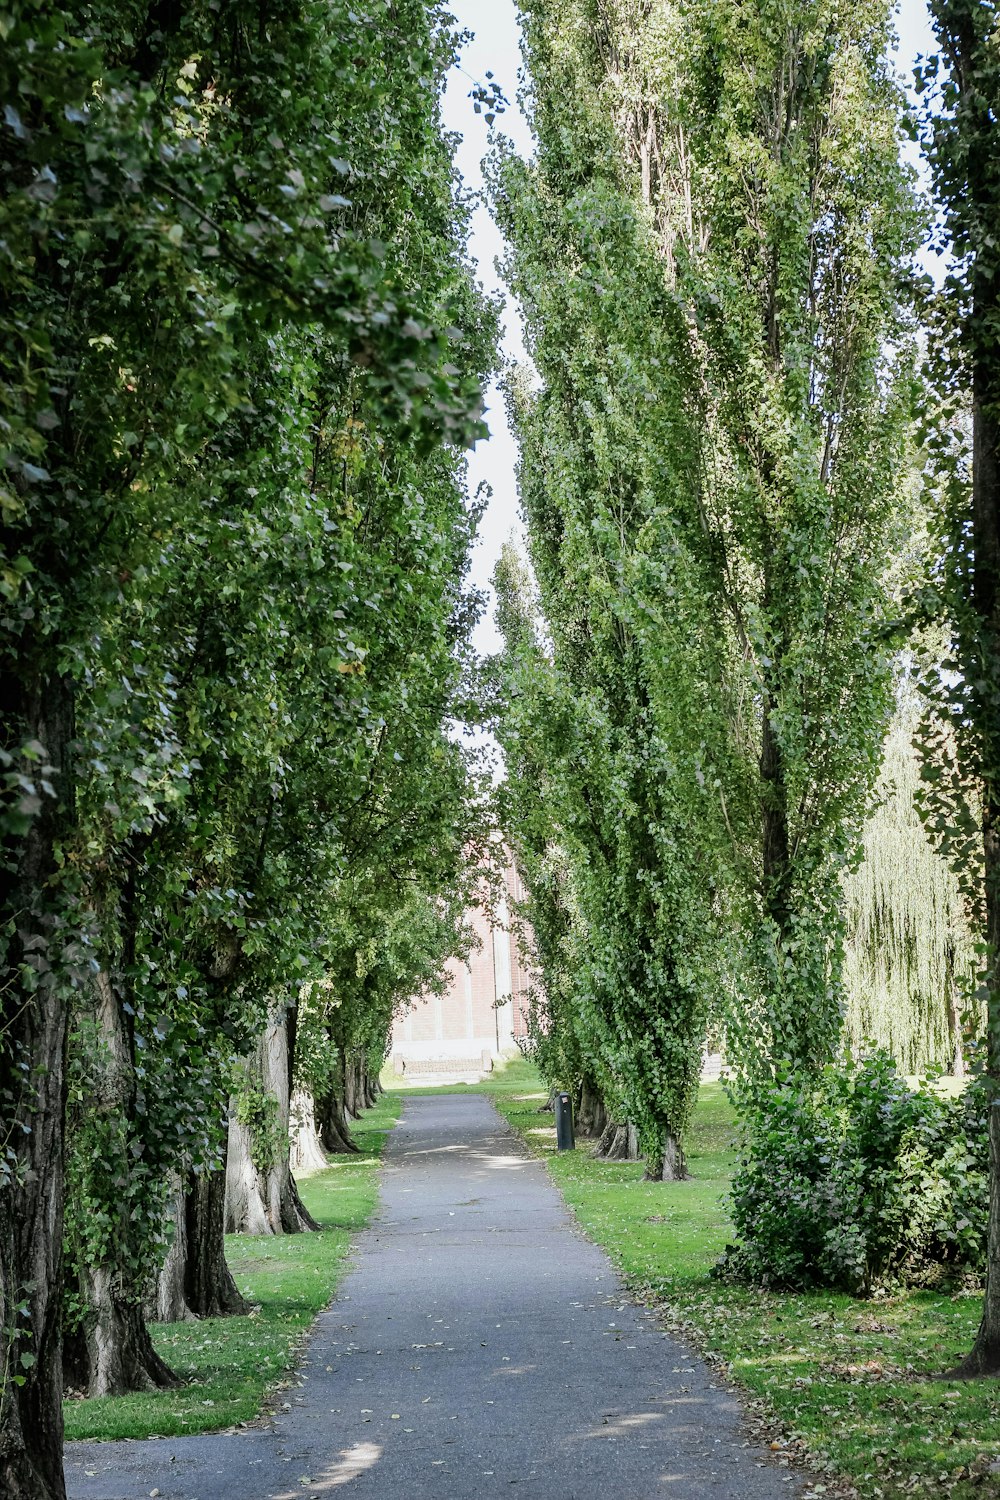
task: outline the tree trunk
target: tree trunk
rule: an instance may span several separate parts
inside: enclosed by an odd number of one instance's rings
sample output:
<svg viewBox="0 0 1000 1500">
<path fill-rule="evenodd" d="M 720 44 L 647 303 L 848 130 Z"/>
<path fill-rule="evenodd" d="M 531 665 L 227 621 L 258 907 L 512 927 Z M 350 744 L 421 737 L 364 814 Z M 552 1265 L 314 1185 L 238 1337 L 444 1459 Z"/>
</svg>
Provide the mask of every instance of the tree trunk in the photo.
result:
<svg viewBox="0 0 1000 1500">
<path fill-rule="evenodd" d="M 240 1118 L 239 1101 L 235 1101 L 230 1121 L 229 1152 L 226 1187 L 226 1232 L 261 1234 L 295 1233 L 319 1227 L 302 1204 L 290 1171 L 290 1104 L 286 1020 L 284 1011 L 272 1021 L 246 1065 L 249 1097 L 273 1101 L 256 1139 L 254 1126 Z"/>
<path fill-rule="evenodd" d="M 995 20 L 992 8 L 935 0 L 931 16 L 959 96 L 954 115 L 965 176 L 961 207 L 974 257 L 970 275 L 971 305 L 962 334 L 971 365 L 973 436 L 971 537 L 963 545 L 962 565 L 972 569 L 971 592 L 975 629 L 962 620 L 964 656 L 959 663 L 967 681 L 975 683 L 973 752 L 982 772 L 982 821 L 987 953 L 987 1079 L 990 1090 L 990 1206 L 986 1287 L 981 1321 L 972 1352 L 959 1368 L 961 1376 L 1000 1374 L 1000 360 L 996 346 L 997 206 L 996 111 L 999 106 L 994 56 Z"/>
<path fill-rule="evenodd" d="M 773 960 L 765 970 L 772 1038 L 771 1063 L 787 1061 L 797 1064 L 807 1061 L 810 1049 L 806 1038 L 799 1035 L 796 1019 L 798 1008 L 793 1004 L 793 1014 L 789 1014 L 789 998 L 782 985 L 785 945 L 790 935 L 789 883 L 791 877 L 786 784 L 782 750 L 771 716 L 774 705 L 772 694 L 765 688 L 763 703 L 761 748 L 759 767 L 761 794 L 762 901 L 765 926 L 764 940 L 769 949 L 773 943 Z"/>
<path fill-rule="evenodd" d="M 616 1123 L 609 1120 L 592 1154 L 594 1159 L 609 1161 L 625 1160 L 634 1161 L 639 1159 L 637 1128 L 631 1123 Z"/>
<path fill-rule="evenodd" d="M 359 1118 L 363 1106 L 359 1094 L 359 1059 L 357 1054 L 342 1052 L 343 1102 L 343 1109 L 346 1120 L 350 1122 Z"/>
<path fill-rule="evenodd" d="M 664 1139 L 662 1151 L 655 1160 L 648 1162 L 644 1180 L 657 1181 L 677 1181 L 686 1180 L 688 1176 L 685 1159 L 679 1140 L 668 1129 L 664 1135 Z"/>
<path fill-rule="evenodd" d="M 989 1224 L 986 1283 L 981 1321 L 972 1351 L 947 1378 L 968 1378 L 997 1375 L 1000 1371 L 1000 1100 L 994 1099 L 989 1115 L 990 1157 L 989 1200 Z"/>
<path fill-rule="evenodd" d="M 89 1370 L 88 1395 L 94 1397 L 175 1387 L 182 1384 L 157 1353 L 150 1338 L 140 1302 L 132 1296 L 122 1296 L 117 1273 L 110 1267 L 104 1265 L 84 1270 L 84 1288 L 90 1317 L 85 1332 Z"/>
<path fill-rule="evenodd" d="M 990 1126 L 990 1206 L 986 1287 L 981 1321 L 973 1349 L 958 1371 L 967 1377 L 1000 1374 L 1000 702 L 1000 541 L 1000 378 L 995 377 L 987 354 L 973 363 L 973 600 L 979 624 L 981 665 L 976 669 L 986 678 L 984 714 L 991 716 L 982 737 L 988 747 L 982 809 L 986 935 L 989 952 L 987 1046 L 987 1077 L 991 1093 Z M 989 322 L 995 309 L 995 290 L 989 278 L 974 273 L 973 317 Z M 974 197 L 984 184 L 976 178 L 981 171 L 990 194 L 992 178 L 973 150 L 969 158 L 970 188 Z M 980 138 L 991 139 L 993 127 L 984 118 Z M 995 206 L 991 198 L 988 213 L 995 217 Z"/>
<path fill-rule="evenodd" d="M 225 1258 L 224 1227 L 226 1188 L 226 1167 L 211 1172 L 189 1176 L 185 1201 L 187 1260 L 185 1272 L 185 1295 L 187 1304 L 198 1318 L 245 1314 L 249 1311 L 249 1305 L 239 1292 Z"/>
<path fill-rule="evenodd" d="M 234 1099 L 230 1114 L 225 1192 L 225 1232 L 258 1235 L 276 1232 L 268 1219 L 262 1187 L 262 1174 L 254 1161 L 254 1146 L 250 1125 L 237 1118 L 238 1103 Z"/>
<path fill-rule="evenodd" d="M 586 1074 L 582 1081 L 578 1114 L 578 1128 L 580 1133 L 589 1137 L 601 1137 L 607 1125 L 607 1114 L 602 1096 L 590 1078 Z"/>
<path fill-rule="evenodd" d="M 187 1233 L 185 1182 L 178 1176 L 173 1180 L 168 1220 L 172 1226 L 171 1244 L 145 1308 L 146 1317 L 152 1321 L 167 1323 L 192 1320 L 195 1316 L 187 1301 L 185 1283 L 189 1253 Z"/>
<path fill-rule="evenodd" d="M 98 1263 L 80 1267 L 80 1289 L 87 1308 L 84 1331 L 88 1365 L 87 1386 L 89 1396 L 113 1395 L 173 1386 L 180 1383 L 157 1353 L 146 1328 L 143 1307 L 145 1286 L 137 1284 L 128 1252 L 137 1248 L 132 1235 L 149 1233 L 149 1227 L 126 1222 L 117 1222 Z M 106 971 L 101 971 L 95 978 L 97 1028 L 104 1051 L 101 1066 L 94 1071 L 96 1096 L 89 1106 L 134 1122 L 136 1080 L 133 1041 L 124 1019 L 121 999 Z M 123 1137 L 120 1170 L 128 1171 L 129 1148 L 136 1140 L 128 1130 Z"/>
<path fill-rule="evenodd" d="M 291 1120 L 292 1124 L 290 1156 L 290 1165 L 293 1173 L 306 1173 L 320 1170 L 328 1165 L 317 1126 L 315 1102 L 312 1095 L 300 1089 L 293 1095 L 291 1103 Z"/>
<path fill-rule="evenodd" d="M 72 756 L 75 711 L 70 681 L 54 676 L 27 689 L 20 675 L 0 681 L 0 696 L 5 704 L 2 744 L 12 754 L 31 739 L 40 743 L 58 798 L 45 796 L 26 833 L 6 841 L 0 867 L 0 1109 L 9 1156 L 0 1179 L 0 1321 L 7 1359 L 22 1383 L 0 1378 L 0 1492 L 6 1500 L 64 1500 L 61 1323 L 64 1168 L 65 1071 L 68 1028 L 68 990 L 77 981 L 72 929 L 66 920 L 67 902 L 59 890 L 61 871 L 55 845 L 66 842 L 75 823 Z M 33 781 L 42 765 L 18 755 L 11 768 Z M 24 982 L 25 969 L 36 976 L 31 987 Z"/>
<path fill-rule="evenodd" d="M 951 1055 L 951 1075 L 957 1078 L 963 1078 L 966 1072 L 963 1045 L 963 1034 L 962 1019 L 953 967 L 954 952 L 953 945 L 949 943 L 947 948 L 945 980 L 946 992 L 947 1023 Z"/>
<path fill-rule="evenodd" d="M 318 1121 L 320 1138 L 324 1151 L 332 1154 L 359 1153 L 359 1148 L 351 1137 L 344 1110 L 342 1098 L 336 1091 L 332 1092 L 317 1103 Z"/>
</svg>

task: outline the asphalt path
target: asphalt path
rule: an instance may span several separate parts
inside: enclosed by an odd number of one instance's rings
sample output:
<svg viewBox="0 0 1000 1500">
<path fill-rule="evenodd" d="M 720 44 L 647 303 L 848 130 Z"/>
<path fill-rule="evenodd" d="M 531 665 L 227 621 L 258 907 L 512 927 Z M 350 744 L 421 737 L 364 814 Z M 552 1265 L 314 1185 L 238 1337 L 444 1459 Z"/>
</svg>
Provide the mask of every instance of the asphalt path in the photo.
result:
<svg viewBox="0 0 1000 1500">
<path fill-rule="evenodd" d="M 747 1440 L 738 1403 L 707 1365 L 658 1327 L 651 1315 L 628 1303 L 609 1261 L 575 1226 L 541 1162 L 527 1157 L 518 1139 L 482 1095 L 411 1097 L 388 1143 L 379 1216 L 360 1238 L 339 1295 L 317 1323 L 290 1407 L 253 1432 L 136 1442 L 68 1445 L 66 1469 L 70 1500 L 140 1500 L 156 1491 L 163 1500 L 317 1500 L 341 1491 L 360 1500 L 459 1500 L 500 1495 L 557 1500 L 788 1500 L 802 1485 Z"/>
</svg>

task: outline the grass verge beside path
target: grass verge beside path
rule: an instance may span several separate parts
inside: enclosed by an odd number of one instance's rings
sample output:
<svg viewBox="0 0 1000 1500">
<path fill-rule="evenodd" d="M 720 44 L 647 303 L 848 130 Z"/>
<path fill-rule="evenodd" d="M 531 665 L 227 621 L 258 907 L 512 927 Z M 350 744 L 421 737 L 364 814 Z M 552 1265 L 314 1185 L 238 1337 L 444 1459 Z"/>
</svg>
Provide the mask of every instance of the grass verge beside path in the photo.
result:
<svg viewBox="0 0 1000 1500">
<path fill-rule="evenodd" d="M 655 1306 L 750 1393 L 781 1448 L 819 1470 L 810 1493 L 829 1497 L 851 1493 L 888 1500 L 931 1494 L 960 1499 L 1000 1495 L 1000 1381 L 954 1383 L 931 1377 L 952 1366 L 970 1346 L 979 1320 L 981 1293 L 919 1292 L 866 1302 L 827 1293 L 795 1295 L 737 1288 L 718 1283 L 708 1274 L 731 1233 L 722 1200 L 734 1164 L 732 1110 L 720 1084 L 702 1086 L 687 1146 L 691 1180 L 673 1184 L 644 1183 L 641 1164 L 595 1162 L 585 1141 L 575 1152 L 556 1153 L 552 1115 L 538 1113 L 546 1089 L 530 1065 L 517 1060 L 470 1091 L 487 1093 L 533 1152 L 541 1156 L 587 1234 L 608 1252 L 639 1300 Z"/>
<path fill-rule="evenodd" d="M 352 1237 L 370 1221 L 377 1202 L 379 1165 L 385 1138 L 400 1113 L 400 1098 L 385 1094 L 352 1130 L 362 1154 L 334 1159 L 330 1167 L 298 1181 L 303 1202 L 322 1227 L 318 1232 L 274 1237 L 237 1235 L 227 1237 L 227 1259 L 239 1288 L 255 1307 L 250 1315 L 151 1326 L 155 1345 L 163 1358 L 185 1382 L 180 1389 L 115 1397 L 66 1401 L 66 1439 L 138 1438 L 198 1433 L 231 1427 L 255 1419 L 268 1392 L 283 1383 L 295 1366 L 297 1349 L 317 1314 L 328 1304 L 342 1275 Z"/>
</svg>

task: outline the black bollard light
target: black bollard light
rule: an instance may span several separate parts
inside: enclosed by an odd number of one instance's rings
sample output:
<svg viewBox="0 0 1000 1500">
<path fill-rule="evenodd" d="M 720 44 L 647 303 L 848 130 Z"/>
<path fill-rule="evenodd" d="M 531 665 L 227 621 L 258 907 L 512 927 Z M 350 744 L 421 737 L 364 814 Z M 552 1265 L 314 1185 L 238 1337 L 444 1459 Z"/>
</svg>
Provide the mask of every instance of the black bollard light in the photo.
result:
<svg viewBox="0 0 1000 1500">
<path fill-rule="evenodd" d="M 557 1149 L 561 1151 L 575 1149 L 572 1102 L 570 1094 L 561 1092 L 556 1095 L 554 1103 L 556 1119 Z"/>
</svg>

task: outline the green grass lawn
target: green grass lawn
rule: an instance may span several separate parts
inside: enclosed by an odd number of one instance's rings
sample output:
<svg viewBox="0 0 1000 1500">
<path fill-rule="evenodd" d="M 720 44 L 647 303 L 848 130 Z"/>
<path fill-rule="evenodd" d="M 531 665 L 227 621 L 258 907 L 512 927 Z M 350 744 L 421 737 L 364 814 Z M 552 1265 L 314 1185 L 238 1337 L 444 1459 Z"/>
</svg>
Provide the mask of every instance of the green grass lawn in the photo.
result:
<svg viewBox="0 0 1000 1500">
<path fill-rule="evenodd" d="M 227 1237 L 227 1258 L 239 1288 L 255 1306 L 251 1315 L 153 1326 L 154 1342 L 161 1355 L 185 1383 L 177 1390 L 65 1402 L 67 1439 L 172 1436 L 227 1428 L 257 1417 L 267 1393 L 287 1380 L 295 1364 L 297 1348 L 319 1311 L 327 1305 L 343 1272 L 352 1237 L 369 1222 L 377 1202 L 379 1161 L 386 1134 L 399 1115 L 399 1097 L 383 1094 L 376 1108 L 368 1112 L 352 1132 L 363 1154 L 334 1160 L 330 1168 L 298 1181 L 303 1202 L 322 1227 L 319 1232 L 280 1237 L 239 1235 Z"/>
<path fill-rule="evenodd" d="M 869 1303 L 829 1294 L 792 1295 L 735 1288 L 715 1282 L 709 1273 L 730 1232 L 722 1199 L 733 1165 L 731 1108 L 719 1084 L 703 1086 L 687 1147 L 691 1180 L 677 1184 L 643 1183 L 640 1164 L 594 1162 L 584 1142 L 576 1152 L 556 1154 L 553 1116 L 539 1112 L 546 1092 L 530 1065 L 517 1060 L 476 1086 L 452 1085 L 440 1092 L 485 1092 L 547 1166 L 585 1230 L 608 1251 L 637 1297 L 655 1306 L 748 1391 L 774 1442 L 817 1468 L 811 1494 L 849 1495 L 845 1479 L 864 1497 L 938 1494 L 962 1497 L 1000 1496 L 1000 1387 L 997 1382 L 956 1383 L 934 1378 L 968 1349 L 980 1314 L 978 1293 L 912 1293 Z M 226 1248 L 238 1284 L 260 1309 L 248 1317 L 159 1326 L 154 1331 L 158 1349 L 187 1383 L 178 1391 L 67 1403 L 67 1437 L 137 1437 L 207 1431 L 254 1419 L 268 1392 L 290 1378 L 300 1341 L 335 1289 L 353 1235 L 368 1222 L 376 1203 L 378 1162 L 384 1138 L 408 1093 L 433 1091 L 417 1083 L 386 1094 L 355 1132 L 365 1152 L 301 1182 L 303 1200 L 324 1226 L 319 1233 L 285 1237 L 231 1237 Z"/>
<path fill-rule="evenodd" d="M 862 1497 L 938 1494 L 960 1497 L 1000 1496 L 1000 1385 L 996 1382 L 956 1383 L 934 1378 L 969 1349 L 979 1318 L 979 1293 L 910 1293 L 869 1303 L 831 1294 L 792 1295 L 735 1288 L 715 1282 L 709 1274 L 730 1233 L 722 1198 L 734 1163 L 732 1109 L 720 1084 L 703 1085 L 687 1146 L 690 1181 L 675 1184 L 643 1183 L 640 1164 L 594 1162 L 585 1142 L 574 1153 L 556 1153 L 552 1115 L 538 1113 L 547 1093 L 530 1065 L 517 1060 L 474 1089 L 488 1094 L 533 1151 L 541 1155 L 586 1232 L 608 1251 L 639 1299 L 657 1305 L 670 1323 L 685 1332 L 755 1398 L 752 1404 L 769 1422 L 768 1438 L 817 1467 L 813 1495 L 851 1493 L 841 1482 L 847 1478 Z"/>
</svg>

